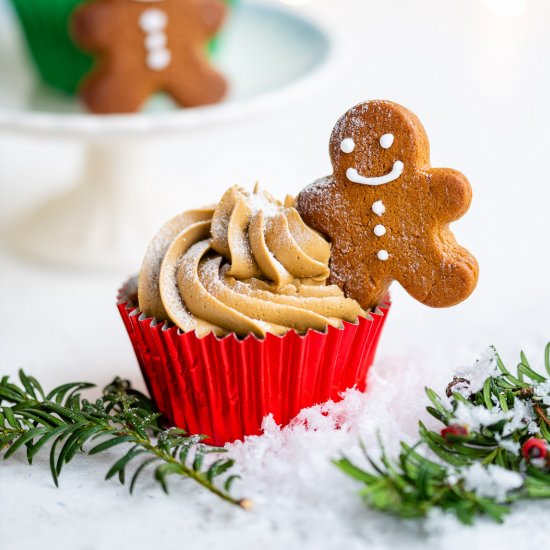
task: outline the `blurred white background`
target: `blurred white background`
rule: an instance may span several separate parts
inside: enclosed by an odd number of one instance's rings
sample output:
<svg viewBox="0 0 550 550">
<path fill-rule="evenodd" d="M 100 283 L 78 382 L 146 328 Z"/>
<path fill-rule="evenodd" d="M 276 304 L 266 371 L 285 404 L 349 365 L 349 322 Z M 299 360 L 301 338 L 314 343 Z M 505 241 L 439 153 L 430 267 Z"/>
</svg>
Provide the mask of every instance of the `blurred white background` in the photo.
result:
<svg viewBox="0 0 550 550">
<path fill-rule="evenodd" d="M 336 45 L 330 74 L 308 94 L 209 132 L 207 141 L 197 129 L 195 148 L 173 137 L 152 145 L 148 152 L 157 163 L 159 173 L 151 189 L 150 211 L 161 222 L 181 210 L 216 201 L 227 187 L 235 183 L 250 187 L 257 181 L 276 195 L 294 194 L 313 180 L 330 172 L 327 144 L 334 122 L 348 108 L 364 99 L 383 98 L 399 102 L 418 114 L 432 143 L 432 165 L 457 168 L 469 177 L 475 194 L 470 212 L 453 227 L 460 242 L 476 255 L 482 268 L 478 288 L 468 301 L 452 309 L 434 311 L 415 302 L 397 287 L 393 290 L 394 306 L 380 345 L 375 370 L 397 365 L 417 369 L 419 398 L 423 384 L 444 384 L 455 366 L 472 361 L 488 344 L 495 344 L 509 364 L 515 362 L 522 348 L 541 365 L 543 346 L 550 337 L 550 100 L 550 1 L 541 0 L 285 0 L 287 6 L 313 18 L 329 29 Z M 106 273 L 61 269 L 18 257 L 7 248 L 10 224 L 25 211 L 68 186 L 79 167 L 82 152 L 78 143 L 4 134 L 0 136 L 0 218 L 2 237 L 0 256 L 0 300 L 3 316 L 0 332 L 0 361 L 2 373 L 13 374 L 21 366 L 51 385 L 80 377 L 105 385 L 117 373 L 141 385 L 140 375 L 114 304 L 117 286 L 140 267 L 140 256 L 127 269 Z M 31 478 L 24 478 L 20 486 L 31 492 Z M 48 473 L 34 473 L 46 485 Z M 395 384 L 399 384 L 399 370 L 393 372 Z"/>
</svg>

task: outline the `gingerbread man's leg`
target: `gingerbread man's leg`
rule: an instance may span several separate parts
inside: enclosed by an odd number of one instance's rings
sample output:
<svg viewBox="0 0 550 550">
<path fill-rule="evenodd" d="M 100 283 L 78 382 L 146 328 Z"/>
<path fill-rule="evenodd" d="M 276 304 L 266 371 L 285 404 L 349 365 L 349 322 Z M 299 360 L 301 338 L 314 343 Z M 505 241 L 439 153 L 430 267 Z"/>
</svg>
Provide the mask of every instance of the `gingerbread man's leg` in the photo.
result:
<svg viewBox="0 0 550 550">
<path fill-rule="evenodd" d="M 429 170 L 429 195 L 431 203 L 436 205 L 440 225 L 432 230 L 420 243 L 415 257 L 409 258 L 406 265 L 402 265 L 396 278 L 413 297 L 427 305 L 434 307 L 447 307 L 457 304 L 469 296 L 475 286 L 478 276 L 478 265 L 474 257 L 466 250 L 458 245 L 448 226 L 449 223 L 461 217 L 469 207 L 471 200 L 471 187 L 465 176 L 456 170 L 434 168 Z"/>
<path fill-rule="evenodd" d="M 95 113 L 102 114 L 129 113 L 138 111 L 149 97 L 154 93 L 155 89 L 145 78 L 136 81 L 123 71 L 110 70 L 109 66 L 101 66 L 85 79 L 81 87 L 81 97 L 90 110 Z"/>
<path fill-rule="evenodd" d="M 183 75 L 179 73 L 175 74 L 173 73 L 164 86 L 164 90 L 179 104 L 186 107 L 191 107 L 216 103 L 222 99 L 226 93 L 227 89 L 227 83 L 224 77 L 219 73 L 209 66 L 207 60 L 203 59 L 201 54 L 196 54 L 196 59 L 188 63 L 186 67 Z"/>
<path fill-rule="evenodd" d="M 455 305 L 468 297 L 475 287 L 478 276 L 478 265 L 476 260 L 468 251 L 457 244 L 452 233 L 445 227 L 439 235 L 434 237 L 433 242 L 426 245 L 423 250 L 419 250 L 417 255 L 407 261 L 405 265 L 401 266 L 400 273 L 396 278 L 410 295 L 426 305 L 433 307 L 449 307 Z"/>
</svg>

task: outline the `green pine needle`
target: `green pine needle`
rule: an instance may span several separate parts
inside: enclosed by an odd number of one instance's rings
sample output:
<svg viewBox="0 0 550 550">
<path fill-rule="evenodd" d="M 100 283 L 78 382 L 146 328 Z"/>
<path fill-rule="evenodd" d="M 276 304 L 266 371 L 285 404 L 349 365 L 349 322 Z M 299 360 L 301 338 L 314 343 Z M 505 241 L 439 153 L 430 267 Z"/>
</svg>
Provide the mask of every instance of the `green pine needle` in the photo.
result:
<svg viewBox="0 0 550 550">
<path fill-rule="evenodd" d="M 550 390 L 537 388 L 540 384 L 548 382 L 548 378 L 533 370 L 523 352 L 515 377 L 506 369 L 501 359 L 493 348 L 499 374 L 488 377 L 480 390 L 470 395 L 455 390 L 468 388 L 470 381 L 455 378 L 447 388 L 447 401 L 442 400 L 432 389 L 425 389 L 431 405 L 426 408 L 429 414 L 447 426 L 460 426 L 458 407 L 466 407 L 472 412 L 477 406 L 492 412 L 512 414 L 519 400 L 533 409 L 534 418 L 522 418 L 518 425 L 510 426 L 511 419 L 496 419 L 493 425 L 481 425 L 478 429 L 459 434 L 444 434 L 428 430 L 423 423 L 419 423 L 420 440 L 413 448 L 403 443 L 397 461 L 391 460 L 382 447 L 380 459 L 376 462 L 363 450 L 371 471 L 358 466 L 345 457 L 335 461 L 336 466 L 363 485 L 360 495 L 366 504 L 375 509 L 405 518 L 425 517 L 431 509 L 437 508 L 453 513 L 462 523 L 471 524 L 477 515 L 488 515 L 498 522 L 503 521 L 513 502 L 522 499 L 550 498 L 550 425 L 549 404 Z M 494 465 L 520 474 L 523 482 L 520 487 L 508 490 L 502 502 L 480 495 L 465 482 L 467 471 L 473 464 L 479 464 L 486 468 Z M 534 438 L 544 440 L 548 454 L 545 459 L 527 460 L 519 450 L 527 441 Z M 543 353 L 546 371 L 550 376 L 550 342 Z M 427 448 L 434 458 L 433 461 L 417 451 L 419 447 Z"/>
<path fill-rule="evenodd" d="M 150 469 L 164 491 L 168 493 L 168 476 L 176 476 L 191 479 L 223 500 L 246 509 L 250 507 L 250 500 L 233 498 L 230 493 L 231 485 L 239 476 L 230 474 L 225 481 L 217 482 L 234 467 L 234 460 L 223 457 L 224 448 L 211 447 L 202 443 L 206 436 L 187 436 L 183 430 L 175 428 L 163 430 L 159 423 L 160 414 L 146 396 L 130 387 L 130 383 L 117 378 L 104 389 L 102 396 L 93 403 L 81 398 L 81 392 L 93 388 L 93 384 L 79 382 L 64 384 L 46 394 L 37 380 L 20 370 L 19 375 L 20 384 L 10 382 L 7 375 L 0 380 L 0 452 L 8 460 L 18 451 L 25 448 L 29 465 L 38 453 L 49 445 L 49 461 L 51 473 L 56 487 L 63 467 L 79 453 L 84 452 L 91 456 L 119 447 L 125 447 L 125 452 L 107 472 L 106 479 L 117 477 L 123 485 L 131 468 L 130 488 L 132 494 L 140 475 Z M 214 453 L 220 456 L 209 465 L 205 465 L 204 456 Z"/>
</svg>

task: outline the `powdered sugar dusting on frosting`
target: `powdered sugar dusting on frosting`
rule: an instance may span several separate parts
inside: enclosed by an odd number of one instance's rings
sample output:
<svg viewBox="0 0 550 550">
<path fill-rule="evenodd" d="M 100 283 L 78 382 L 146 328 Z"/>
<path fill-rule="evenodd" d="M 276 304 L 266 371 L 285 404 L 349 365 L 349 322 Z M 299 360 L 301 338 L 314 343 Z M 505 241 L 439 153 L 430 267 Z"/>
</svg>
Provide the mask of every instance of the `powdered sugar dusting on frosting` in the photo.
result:
<svg viewBox="0 0 550 550">
<path fill-rule="evenodd" d="M 261 192 L 257 193 L 247 194 L 247 203 L 252 211 L 252 215 L 256 213 L 261 210 L 266 216 L 273 216 L 284 209 L 283 205 L 277 201 L 269 199 L 264 193 Z"/>
</svg>

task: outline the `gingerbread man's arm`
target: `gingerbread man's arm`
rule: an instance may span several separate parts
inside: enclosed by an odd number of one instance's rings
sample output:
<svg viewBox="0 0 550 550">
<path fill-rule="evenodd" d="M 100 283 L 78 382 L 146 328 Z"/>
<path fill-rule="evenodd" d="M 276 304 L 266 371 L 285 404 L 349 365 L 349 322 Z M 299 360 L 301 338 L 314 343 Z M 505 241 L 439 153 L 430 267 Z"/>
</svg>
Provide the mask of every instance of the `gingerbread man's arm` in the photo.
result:
<svg viewBox="0 0 550 550">
<path fill-rule="evenodd" d="M 113 5 L 103 0 L 98 1 L 100 2 L 86 3 L 75 9 L 71 17 L 70 28 L 71 26 L 71 33 L 78 46 L 87 51 L 95 51 L 109 44 L 112 39 L 112 34 L 113 30 L 110 24 L 114 19 L 112 12 Z"/>
<path fill-rule="evenodd" d="M 332 237 L 331 233 L 334 228 L 334 221 L 332 213 L 334 209 L 332 205 L 337 198 L 336 185 L 331 177 L 325 177 L 316 181 L 304 189 L 297 197 L 295 206 L 306 224 L 328 237 L 329 239 Z"/>
<path fill-rule="evenodd" d="M 202 0 L 199 4 L 199 14 L 201 26 L 204 30 L 207 37 L 210 37 L 217 33 L 221 28 L 225 18 L 227 11 L 223 3 L 219 0 Z"/>
<path fill-rule="evenodd" d="M 470 184 L 468 180 L 461 172 L 448 168 L 430 168 L 428 172 L 428 180 L 431 198 L 438 207 L 438 219 L 444 224 L 454 221 L 462 217 L 469 208 L 472 198 L 472 192 Z"/>
</svg>

